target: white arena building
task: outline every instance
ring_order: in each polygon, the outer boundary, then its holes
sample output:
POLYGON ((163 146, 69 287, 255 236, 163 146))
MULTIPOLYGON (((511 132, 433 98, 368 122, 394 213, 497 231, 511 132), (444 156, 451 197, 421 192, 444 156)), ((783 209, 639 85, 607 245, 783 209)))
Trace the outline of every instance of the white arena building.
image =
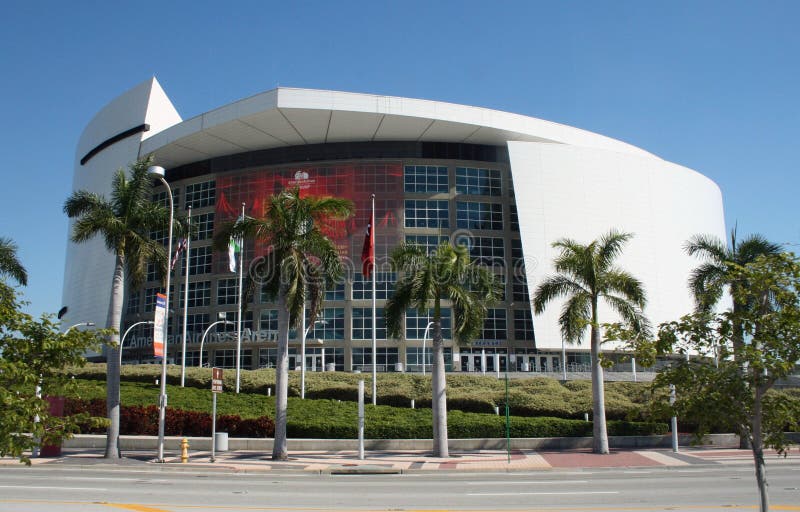
MULTIPOLYGON (((447 340, 446 360, 449 371, 559 371, 564 363, 558 318, 561 304, 553 303, 543 315, 532 315, 529 295, 543 277, 552 273, 553 241, 566 236, 585 243, 614 228, 635 234, 618 263, 645 283, 649 301, 646 313, 654 323, 676 319, 693 308, 686 278, 698 262, 683 252, 684 241, 699 232, 725 238, 722 196, 717 185, 701 174, 614 139, 545 120, 482 108, 408 98, 280 87, 183 120, 154 77, 129 90, 103 107, 85 128, 76 150, 73 188, 109 195, 113 171, 149 154, 166 170, 178 215, 186 215, 188 205, 198 233, 191 242, 186 363, 198 365, 201 334, 221 313, 234 320, 238 298, 237 277, 227 270, 227 255, 210 249, 214 226, 235 218, 243 202, 249 216, 263 212, 265 198, 284 187, 299 187, 305 193, 347 197, 356 203, 357 215, 334 236, 344 258, 356 262, 346 281, 326 293, 326 302, 308 337, 306 364, 313 370, 354 371, 372 367, 371 285, 360 276, 360 253, 369 216, 370 194, 376 194, 376 256, 380 262, 402 239, 431 247, 448 237, 468 242, 473 257, 492 266, 505 282, 505 299, 490 310, 481 338, 464 347, 447 340)), ((100 238, 84 244, 68 242, 63 297, 71 320, 106 323, 114 261, 100 238)), ((409 310, 403 340, 386 339, 381 309, 396 277, 384 268, 377 273, 378 337, 375 361, 380 371, 421 371, 431 349, 424 330, 430 318, 409 310)), ((274 366, 276 307, 256 292, 243 314, 242 368, 274 366)), ((127 293, 123 328, 152 317, 156 293, 162 291, 161 277, 151 271, 146 286, 127 293)), ((180 360, 185 261, 177 265, 172 280, 169 358, 180 360)), ((203 364, 235 367, 235 332, 209 335, 203 348, 203 364)), ((125 339, 125 362, 152 361, 152 327, 142 324, 125 339)), ((573 367, 587 363, 588 344, 566 347, 566 362, 573 367)), ((300 366, 299 342, 290 339, 290 367, 300 366)), ((245 264, 259 249, 245 243, 245 264)), ((164 191, 153 199, 166 201, 164 191)))

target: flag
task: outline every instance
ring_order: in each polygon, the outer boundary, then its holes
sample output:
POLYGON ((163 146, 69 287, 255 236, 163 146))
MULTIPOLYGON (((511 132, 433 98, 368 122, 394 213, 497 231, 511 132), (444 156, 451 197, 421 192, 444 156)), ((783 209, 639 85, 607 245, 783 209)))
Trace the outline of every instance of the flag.
POLYGON ((176 264, 180 257, 180 254, 186 250, 187 244, 187 239, 184 238, 180 240, 177 246, 170 265, 170 271, 174 270, 176 264))
POLYGON ((228 251, 229 263, 229 268, 230 272, 236 272, 237 267, 236 254, 241 252, 241 241, 232 237, 229 241, 228 251))
POLYGON ((373 227, 374 221, 374 214, 372 220, 373 221, 368 224, 361 255, 362 267, 362 275, 366 278, 370 277, 375 265, 375 256, 374 233, 373 227))

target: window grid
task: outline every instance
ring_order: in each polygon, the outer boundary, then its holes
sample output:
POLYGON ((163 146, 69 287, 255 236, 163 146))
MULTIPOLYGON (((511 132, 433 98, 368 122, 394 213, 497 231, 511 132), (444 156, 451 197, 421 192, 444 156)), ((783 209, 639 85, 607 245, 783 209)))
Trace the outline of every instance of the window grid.
POLYGON ((522 310, 514 310, 514 336, 516 340, 534 340, 534 332, 532 316, 530 309, 526 309, 522 310))
MULTIPOLYGON (((379 369, 388 370, 393 370, 396 363, 400 361, 397 347, 376 347, 376 359, 375 363, 379 369)), ((359 369, 365 366, 371 367, 373 363, 372 351, 372 347, 354 347, 352 350, 352 358, 351 362, 354 369, 359 369)))
POLYGON ((457 242, 468 244, 472 260, 477 263, 483 265, 491 266, 495 265, 500 267, 504 266, 505 260, 504 239, 499 237, 464 237, 457 242))
POLYGON ((126 312, 128 314, 133 314, 138 313, 140 304, 140 296, 141 298, 140 290, 132 290, 129 294, 127 303, 126 312))
POLYGON ((449 228, 449 210, 448 201, 444 200, 405 200, 405 227, 410 228, 449 228))
POLYGON ((417 165, 419 166, 405 166, 404 177, 404 190, 408 193, 447 193, 449 190, 448 176, 447 167, 431 166, 417 165))
MULTIPOLYGON (((235 311, 219 312, 220 320, 226 320, 231 323, 219 324, 216 328, 218 332, 237 332, 237 312, 235 311)), ((242 313, 242 330, 246 329, 253 330, 253 311, 247 311, 242 313)))
MULTIPOLYGON (((200 281, 198 282, 190 282, 188 290, 188 308, 211 306, 211 281, 200 281)), ((185 284, 181 284, 181 293, 179 303, 180 307, 184 308, 184 298, 185 284)))
POLYGON ((259 330, 265 331, 263 330, 275 332, 277 333, 278 327, 278 309, 267 309, 265 310, 261 310, 260 314, 259 325, 259 330))
POLYGON ((186 200, 184 207, 185 210, 190 204, 193 209, 211 206, 215 205, 215 181, 211 180, 186 186, 185 198, 186 200))
MULTIPOLYGON (((376 272, 375 276, 376 280, 376 300, 385 300, 389 298, 393 292, 396 279, 396 273, 392 272, 376 272)), ((362 274, 356 272, 352 285, 352 291, 351 295, 353 300, 371 300, 372 296, 372 282, 370 278, 364 278, 362 274)))
POLYGON ((441 243, 447 241, 449 237, 442 235, 406 235, 405 240, 406 244, 414 244, 424 249, 427 255, 438 248, 441 243))
POLYGON ((509 204, 509 223, 511 231, 518 233, 520 232, 517 208, 516 204, 509 204))
POLYGON ((507 323, 506 310, 501 308, 488 308, 486 316, 484 320, 484 325, 482 330, 481 339, 486 340, 507 340, 507 323))
POLYGON ((345 287, 344 283, 335 283, 331 289, 326 289, 324 293, 324 300, 329 301, 341 301, 345 300, 345 287))
MULTIPOLYGON (((169 204, 166 189, 161 191, 157 192, 152 195, 152 202, 164 208, 169 208, 169 204)), ((173 202, 177 207, 180 203, 180 199, 179 188, 175 187, 172 191, 173 202)))
MULTIPOLYGON (((307 339, 340 340, 344 340, 344 308, 323 308, 317 316, 315 323, 308 332, 307 339)), ((309 323, 309 311, 306 309, 306 326, 308 329, 309 323)))
POLYGON ((217 305, 233 305, 237 304, 238 298, 238 278, 229 278, 227 279, 220 279, 217 284, 217 305))
POLYGON ((213 252, 211 246, 206 246, 202 247, 194 247, 190 248, 189 267, 189 272, 191 276, 212 273, 212 256, 213 252))
MULTIPOLYGON (((220 368, 236 368, 236 349, 218 349, 214 351, 214 366, 220 368)), ((252 367, 252 349, 242 349, 240 353, 240 367, 243 368, 248 369, 252 367)))
POLYGON ((461 201, 456 202, 457 210, 457 227, 462 229, 503 230, 503 224, 502 205, 498 203, 472 202, 461 201))
POLYGON ((460 194, 498 196, 502 195, 500 171, 495 169, 467 168, 460 167, 456 169, 456 192, 460 194))
MULTIPOLYGON (((408 309, 406 312, 406 339, 411 340, 411 339, 422 340, 428 323, 432 321, 433 317, 433 308, 429 308, 426 315, 420 315, 416 309, 408 309)), ((451 312, 450 308, 441 308, 442 339, 452 339, 451 328, 451 312)), ((433 325, 428 331, 427 341, 431 341, 433 334, 433 325)))
MULTIPOLYGON (((368 340, 372 339, 372 308, 360 308, 352 307, 351 334, 351 339, 356 340, 368 340)), ((385 321, 383 308, 376 308, 376 339, 383 340, 387 338, 385 321)))
POLYGON ((196 231, 192 237, 192 241, 196 241, 210 239, 213 237, 214 223, 214 213, 212 212, 192 216, 192 225, 196 227, 196 231))

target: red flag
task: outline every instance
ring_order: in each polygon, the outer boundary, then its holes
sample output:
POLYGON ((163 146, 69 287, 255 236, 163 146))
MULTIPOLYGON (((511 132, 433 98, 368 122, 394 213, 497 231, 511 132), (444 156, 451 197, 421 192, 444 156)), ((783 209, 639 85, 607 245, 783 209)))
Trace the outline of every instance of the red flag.
POLYGON ((368 224, 361 255, 362 267, 362 274, 365 278, 369 278, 374 268, 375 260, 374 228, 373 230, 374 222, 374 212, 370 224, 368 224))

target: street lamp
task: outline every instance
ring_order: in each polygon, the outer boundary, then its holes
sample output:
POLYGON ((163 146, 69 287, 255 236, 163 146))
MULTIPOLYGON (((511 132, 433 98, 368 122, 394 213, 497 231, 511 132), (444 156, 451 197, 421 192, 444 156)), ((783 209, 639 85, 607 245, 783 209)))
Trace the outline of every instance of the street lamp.
POLYGON ((122 366, 122 351, 124 344, 124 342, 128 334, 136 327, 143 324, 154 324, 154 321, 140 321, 131 325, 125 332, 122 337, 120 342, 119 359, 119 365, 122 366))
POLYGON ((71 330, 80 326, 92 327, 95 326, 95 322, 81 322, 71 326, 66 329, 65 334, 66 334, 71 330))
MULTIPOLYGON (((302 309, 302 322, 301 327, 302 331, 301 344, 301 399, 305 399, 305 384, 306 362, 306 340, 308 333, 312 328, 312 327, 318 323, 326 325, 328 321, 322 320, 315 320, 311 325, 306 328, 304 325, 305 321, 305 303, 302 309)), ((323 341, 317 340, 321 343, 323 341)))
POLYGON ((203 347, 205 338, 212 328, 219 324, 226 324, 235 325, 235 322, 227 320, 218 320, 208 326, 204 332, 201 338, 200 350, 200 354, 199 367, 203 368, 203 347))
POLYGON ((422 346, 422 374, 425 375, 425 359, 426 361, 425 352, 425 345, 429 329, 433 324, 435 322, 429 322, 426 327, 423 335, 422 346))
MULTIPOLYGON (((165 417, 167 400, 166 389, 167 358, 168 352, 168 341, 167 337, 168 329, 168 316, 170 305, 170 300, 169 293, 171 273, 168 268, 166 277, 165 290, 166 305, 164 313, 163 342, 162 367, 160 388, 159 407, 158 446, 157 462, 164 463, 164 447, 165 417)), ((169 226, 167 252, 167 259, 168 265, 172 258, 172 240, 174 216, 174 206, 171 188, 165 178, 165 168, 158 166, 152 166, 148 168, 148 173, 159 179, 166 188, 169 205, 169 226)))

